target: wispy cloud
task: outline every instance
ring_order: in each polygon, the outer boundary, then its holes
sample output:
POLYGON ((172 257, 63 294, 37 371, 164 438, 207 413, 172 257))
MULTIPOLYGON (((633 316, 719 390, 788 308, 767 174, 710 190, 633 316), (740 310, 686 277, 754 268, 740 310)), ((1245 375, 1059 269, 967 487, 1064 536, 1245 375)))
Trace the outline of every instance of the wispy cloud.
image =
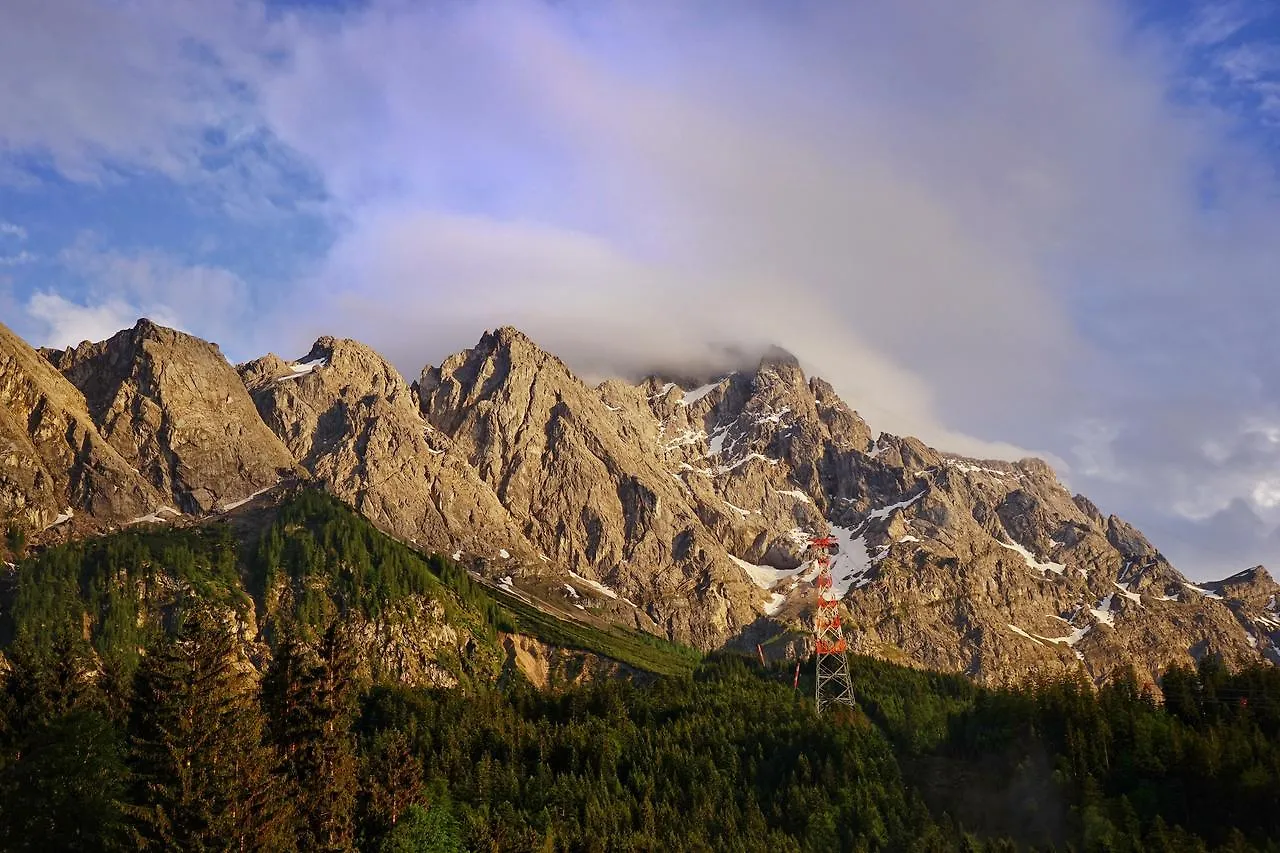
POLYGON ((1228 40, 1248 25, 1257 17, 1259 4, 1241 0, 1212 0, 1199 6, 1187 29, 1186 40, 1193 46, 1211 46, 1218 45, 1228 40))
POLYGON ((25 251, 21 251, 11 255, 0 255, 0 266, 14 267, 32 263, 36 261, 37 257, 32 253, 25 251))

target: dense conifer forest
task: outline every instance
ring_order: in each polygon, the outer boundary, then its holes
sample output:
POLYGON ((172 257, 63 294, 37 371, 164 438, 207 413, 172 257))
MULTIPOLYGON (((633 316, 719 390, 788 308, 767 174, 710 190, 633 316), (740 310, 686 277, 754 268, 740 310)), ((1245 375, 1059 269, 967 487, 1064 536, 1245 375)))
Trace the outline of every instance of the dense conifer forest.
POLYGON ((618 679, 550 692, 458 662, 458 687, 410 689, 358 665, 349 628, 353 616, 373 617, 414 596, 431 596, 495 649, 500 631, 539 631, 540 619, 493 598, 451 561, 416 554, 327 498, 303 491, 252 534, 226 526, 141 529, 27 555, 0 580, 0 848, 8 850, 727 851, 1280 851, 1280 670, 1270 666, 1230 674, 1213 658, 1165 673, 1159 702, 1122 676, 1102 689, 1067 679, 994 692, 962 679, 861 658, 851 660, 860 710, 817 718, 804 680, 793 691, 790 670, 725 653, 700 660, 689 652, 573 626, 541 625, 569 645, 653 660, 654 678, 641 685, 618 679), (270 627, 271 654, 255 665, 236 628, 250 615, 270 627))

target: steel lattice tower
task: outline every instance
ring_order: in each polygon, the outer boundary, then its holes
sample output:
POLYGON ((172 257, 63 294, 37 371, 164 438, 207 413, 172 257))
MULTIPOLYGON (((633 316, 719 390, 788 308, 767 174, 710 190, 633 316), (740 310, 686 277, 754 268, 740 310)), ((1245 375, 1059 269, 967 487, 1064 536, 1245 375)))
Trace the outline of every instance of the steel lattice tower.
POLYGON ((847 645, 842 629, 839 609, 840 601, 832 595, 833 582, 830 570, 831 561, 827 550, 837 544, 834 538, 828 536, 813 538, 810 543, 819 572, 814 582, 818 595, 816 604, 814 630, 816 661, 816 709, 820 713, 829 705, 840 704, 855 707, 855 699, 846 655, 847 645))

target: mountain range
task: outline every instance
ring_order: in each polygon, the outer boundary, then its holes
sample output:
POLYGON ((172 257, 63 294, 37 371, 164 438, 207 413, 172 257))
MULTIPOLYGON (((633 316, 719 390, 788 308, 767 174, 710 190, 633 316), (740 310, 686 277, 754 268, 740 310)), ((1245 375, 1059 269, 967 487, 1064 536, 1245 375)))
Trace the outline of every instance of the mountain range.
POLYGON ((729 646, 776 659, 808 655, 814 572, 805 552, 809 537, 830 532, 841 544, 833 569, 855 651, 994 684, 1082 669, 1097 684, 1132 666, 1147 684, 1170 663, 1218 655, 1231 667, 1280 658, 1280 588, 1260 565, 1212 583, 1191 583, 1135 528, 1066 490, 1046 462, 974 460, 934 449, 914 438, 875 433, 826 381, 807 376, 789 353, 770 350, 751 369, 695 379, 660 375, 591 385, 517 329, 501 327, 409 382, 379 353, 357 341, 322 337, 297 361, 270 354, 236 367, 213 344, 145 320, 107 340, 58 351, 34 348, 0 325, 0 519, 13 537, 48 544, 148 523, 183 525, 253 506, 254 498, 298 482, 323 488, 395 537, 419 549, 450 556, 483 581, 538 609, 590 625, 627 627, 707 650, 729 646))

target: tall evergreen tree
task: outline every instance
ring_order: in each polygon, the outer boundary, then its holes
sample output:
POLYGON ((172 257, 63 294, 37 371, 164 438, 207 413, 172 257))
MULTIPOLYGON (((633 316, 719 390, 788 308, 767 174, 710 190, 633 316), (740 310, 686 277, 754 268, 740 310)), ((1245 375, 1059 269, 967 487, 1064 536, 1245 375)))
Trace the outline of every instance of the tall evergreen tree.
POLYGON ((429 809, 416 805, 410 806, 406 813, 387 836, 380 847, 381 853, 462 853, 463 847, 459 839, 459 830, 452 813, 451 803, 447 797, 441 797, 429 809))
POLYGON ((262 718, 254 686, 240 660, 233 631, 206 610, 188 612, 178 637, 162 640, 141 665, 136 679, 130 729, 135 779, 133 802, 126 808, 138 846, 150 849, 213 850, 280 850, 292 848, 292 817, 277 774, 279 761, 275 751, 264 744, 262 718))
POLYGON ((358 783, 355 741, 350 729, 355 707, 354 655, 342 629, 335 621, 318 641, 316 652, 311 652, 291 633, 281 643, 264 682, 263 701, 269 722, 269 738, 283 757, 285 773, 295 793, 299 819, 299 847, 309 850, 342 851, 353 849, 355 832, 355 806, 358 783))
POLYGON ((106 717, 96 711, 76 709, 38 724, 19 747, 17 760, 0 769, 0 849, 43 851, 96 851, 125 849, 125 823, 119 805, 128 777, 121 734, 106 717))
POLYGON ((408 738, 403 731, 392 729, 374 734, 371 748, 363 761, 364 820, 366 836, 377 837, 389 831, 405 816, 410 806, 423 800, 424 784, 421 761, 412 752, 408 738))

